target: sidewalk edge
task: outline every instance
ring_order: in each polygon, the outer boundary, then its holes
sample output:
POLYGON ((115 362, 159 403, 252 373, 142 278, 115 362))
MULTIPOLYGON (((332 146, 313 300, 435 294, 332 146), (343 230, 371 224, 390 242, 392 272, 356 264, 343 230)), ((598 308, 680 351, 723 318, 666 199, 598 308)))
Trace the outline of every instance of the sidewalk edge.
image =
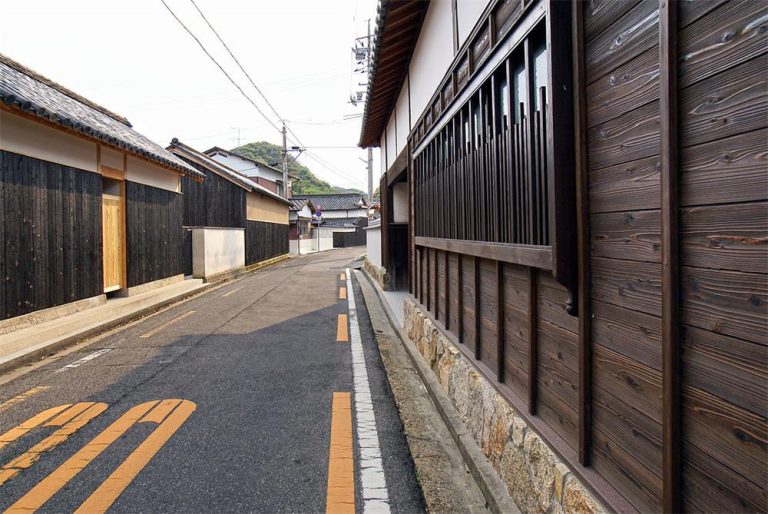
POLYGON ((373 288, 384 311, 394 331, 407 353, 431 398, 463 456, 467 467, 477 483, 486 500, 491 511, 496 514, 507 513, 521 513, 519 509, 507 491, 506 487, 469 433, 449 399, 442 389, 436 378, 412 345, 408 344, 408 339, 380 288, 365 269, 360 269, 363 275, 373 288))

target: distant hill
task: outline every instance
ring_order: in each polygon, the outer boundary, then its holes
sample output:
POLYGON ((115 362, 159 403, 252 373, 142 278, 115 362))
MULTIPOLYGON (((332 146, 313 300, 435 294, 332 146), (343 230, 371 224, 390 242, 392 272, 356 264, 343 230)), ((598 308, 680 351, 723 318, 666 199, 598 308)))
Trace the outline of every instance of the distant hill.
MULTIPOLYGON (((314 175, 309 168, 294 161, 288 166, 288 171, 300 179, 294 183, 294 194, 317 194, 332 193, 363 192, 356 189, 352 189, 333 186, 314 175)), ((235 148, 230 151, 244 157, 264 162, 280 169, 282 147, 263 141, 249 143, 235 148)))

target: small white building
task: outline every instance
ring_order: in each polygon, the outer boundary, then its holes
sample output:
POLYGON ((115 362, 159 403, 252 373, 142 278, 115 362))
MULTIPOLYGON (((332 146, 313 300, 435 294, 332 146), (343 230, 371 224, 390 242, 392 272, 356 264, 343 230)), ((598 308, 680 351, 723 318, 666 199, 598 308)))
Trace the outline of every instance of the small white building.
MULTIPOLYGON (((283 186, 283 171, 262 161, 248 158, 219 147, 214 147, 204 152, 209 157, 244 175, 263 187, 281 196, 286 197, 283 186)), ((292 180, 297 178, 294 175, 288 174, 288 193, 287 197, 291 197, 292 180)))

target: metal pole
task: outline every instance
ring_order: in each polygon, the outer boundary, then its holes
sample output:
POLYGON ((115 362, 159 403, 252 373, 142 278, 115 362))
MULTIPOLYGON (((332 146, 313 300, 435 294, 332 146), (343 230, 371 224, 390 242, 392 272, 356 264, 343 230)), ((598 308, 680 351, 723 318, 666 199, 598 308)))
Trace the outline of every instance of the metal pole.
POLYGON ((287 130, 284 122, 282 128, 283 158, 282 166, 283 176, 283 197, 286 198, 288 197, 288 161, 287 138, 287 130))

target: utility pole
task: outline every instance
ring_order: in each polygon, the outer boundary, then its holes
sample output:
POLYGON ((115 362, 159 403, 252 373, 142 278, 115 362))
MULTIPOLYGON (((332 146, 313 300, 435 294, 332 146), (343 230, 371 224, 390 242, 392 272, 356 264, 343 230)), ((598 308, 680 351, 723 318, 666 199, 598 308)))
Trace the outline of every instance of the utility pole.
MULTIPOLYGON (((368 147, 367 152, 368 152, 367 159, 368 185, 368 201, 371 202, 373 198, 373 152, 371 147, 368 147)), ((371 19, 369 18, 367 22, 368 31, 367 38, 368 49, 367 50, 367 73, 370 74, 372 53, 371 42, 371 19)))
POLYGON ((285 123, 283 123, 282 128, 282 133, 283 153, 282 157, 283 185, 283 196, 288 199, 288 160, 287 137, 287 131, 285 123))

